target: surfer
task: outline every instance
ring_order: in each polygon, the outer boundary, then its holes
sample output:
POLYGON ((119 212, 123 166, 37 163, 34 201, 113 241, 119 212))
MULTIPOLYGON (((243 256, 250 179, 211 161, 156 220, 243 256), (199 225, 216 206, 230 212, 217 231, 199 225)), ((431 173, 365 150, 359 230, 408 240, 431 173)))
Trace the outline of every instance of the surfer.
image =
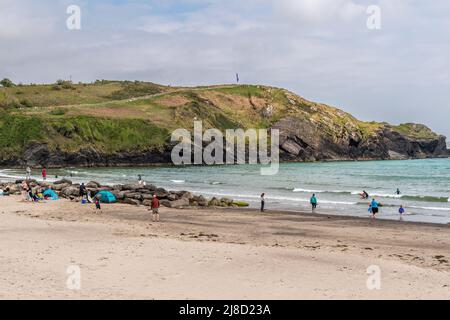
POLYGON ((364 190, 363 191, 360 195, 362 200, 363 199, 364 201, 364 199, 368 199, 369 198, 369 194, 364 190))
POLYGON ((399 188, 397 188, 396 193, 398 195, 402 194, 401 193, 399 188))

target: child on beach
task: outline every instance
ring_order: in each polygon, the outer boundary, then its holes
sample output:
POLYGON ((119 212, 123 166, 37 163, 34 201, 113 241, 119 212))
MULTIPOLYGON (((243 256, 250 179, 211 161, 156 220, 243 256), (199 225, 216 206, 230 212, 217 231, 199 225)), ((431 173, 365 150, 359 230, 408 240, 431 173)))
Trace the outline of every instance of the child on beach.
POLYGON ((403 206, 401 205, 399 209, 399 214, 401 215, 405 214, 406 211, 405 210, 403 206))
POLYGON ((26 169, 26 180, 30 180, 31 178, 31 168, 28 166, 26 169))
POLYGON ((154 195, 151 203, 152 217, 152 221, 155 222, 160 222, 159 211, 160 203, 156 195, 154 195))
POLYGON ((43 167, 42 172, 42 177, 44 181, 46 181, 47 173, 46 167, 43 167))
POLYGON ((98 210, 98 212, 102 213, 101 205, 100 200, 97 196, 95 199, 95 208, 97 212, 98 210))

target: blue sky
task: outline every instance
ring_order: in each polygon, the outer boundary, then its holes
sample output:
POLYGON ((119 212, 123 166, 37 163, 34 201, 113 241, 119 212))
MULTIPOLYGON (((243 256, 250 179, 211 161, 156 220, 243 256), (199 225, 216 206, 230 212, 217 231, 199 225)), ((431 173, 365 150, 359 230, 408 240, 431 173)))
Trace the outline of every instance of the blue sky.
POLYGON ((404 122, 421 122, 450 137, 450 98, 448 94, 450 86, 450 18, 450 2, 445 0, 424 1, 418 0, 193 0, 97 0, 93 1, 83 0, 0 0, 0 78, 8 77, 17 82, 53 82, 57 79, 71 76, 76 81, 92 81, 96 79, 115 79, 144 80, 173 85, 201 85, 233 82, 238 71, 243 82, 272 85, 286 88, 308 99, 333 105, 351 113, 362 120, 388 121, 396 124, 404 122), (66 29, 66 9, 71 3, 81 7, 82 30, 70 31, 66 29), (370 30, 366 27, 367 7, 376 3, 381 9, 381 30, 370 30))

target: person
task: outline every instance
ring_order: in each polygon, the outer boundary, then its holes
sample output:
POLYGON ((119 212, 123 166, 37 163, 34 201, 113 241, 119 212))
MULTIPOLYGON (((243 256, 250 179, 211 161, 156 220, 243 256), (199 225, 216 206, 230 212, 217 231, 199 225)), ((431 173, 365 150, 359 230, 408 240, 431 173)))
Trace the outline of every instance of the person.
POLYGON ((86 193, 86 188, 83 182, 80 186, 79 191, 79 195, 82 199, 86 193))
POLYGON ((378 210, 379 204, 375 199, 373 199, 370 205, 371 210, 372 214, 372 218, 375 218, 377 213, 378 213, 379 209, 378 210))
POLYGON ((21 191, 22 199, 23 201, 27 201, 28 199, 28 192, 29 188, 27 183, 24 179, 24 181, 22 181, 21 187, 21 191))
POLYGON ((159 212, 160 204, 160 203, 156 195, 154 195, 151 203, 152 217, 152 221, 155 222, 160 222, 159 212))
POLYGON ((262 193, 261 196, 261 212, 264 212, 265 210, 265 193, 262 193))
POLYGON ((397 188, 396 193, 398 195, 402 194, 401 193, 399 189, 400 188, 397 188))
POLYGON ((42 177, 44 181, 46 181, 47 173, 46 167, 43 167, 42 172, 42 177))
POLYGON ((310 203, 312 207, 312 211, 314 212, 317 207, 318 202, 315 194, 313 194, 310 200, 310 203))
POLYGON ((363 191, 361 194, 361 199, 368 199, 369 198, 369 194, 364 190, 363 191))
POLYGON ((102 212, 101 205, 99 197, 95 197, 95 206, 96 210, 100 212, 101 214, 102 212))
POLYGON ((399 214, 401 215, 405 214, 406 211, 405 210, 403 206, 401 205, 399 209, 399 214))
POLYGON ((31 178, 31 168, 28 166, 27 165, 26 172, 26 180, 30 180, 31 178))

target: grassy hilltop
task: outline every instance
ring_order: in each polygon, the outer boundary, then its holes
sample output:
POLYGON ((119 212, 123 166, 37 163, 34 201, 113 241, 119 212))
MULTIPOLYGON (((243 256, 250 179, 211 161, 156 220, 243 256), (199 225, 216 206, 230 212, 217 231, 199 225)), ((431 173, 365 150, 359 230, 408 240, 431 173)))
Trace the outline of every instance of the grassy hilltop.
POLYGON ((422 140, 438 139, 439 136, 423 125, 405 124, 398 126, 391 126, 385 123, 363 122, 340 110, 326 105, 308 101, 286 90, 265 86, 243 85, 231 85, 189 88, 163 86, 151 83, 139 82, 99 81, 88 84, 75 84, 65 81, 59 81, 55 84, 43 85, 23 85, 0 87, 0 158, 6 163, 17 162, 31 145, 45 144, 50 152, 57 151, 61 153, 76 153, 83 149, 90 148, 103 155, 109 155, 120 152, 142 152, 163 150, 167 144, 171 132, 177 128, 192 128, 194 119, 203 120, 205 129, 214 127, 222 130, 232 128, 271 128, 287 117, 308 122, 330 137, 341 138, 348 135, 355 136, 361 141, 365 141, 379 134, 380 130, 387 127, 392 131, 411 139, 422 140))

